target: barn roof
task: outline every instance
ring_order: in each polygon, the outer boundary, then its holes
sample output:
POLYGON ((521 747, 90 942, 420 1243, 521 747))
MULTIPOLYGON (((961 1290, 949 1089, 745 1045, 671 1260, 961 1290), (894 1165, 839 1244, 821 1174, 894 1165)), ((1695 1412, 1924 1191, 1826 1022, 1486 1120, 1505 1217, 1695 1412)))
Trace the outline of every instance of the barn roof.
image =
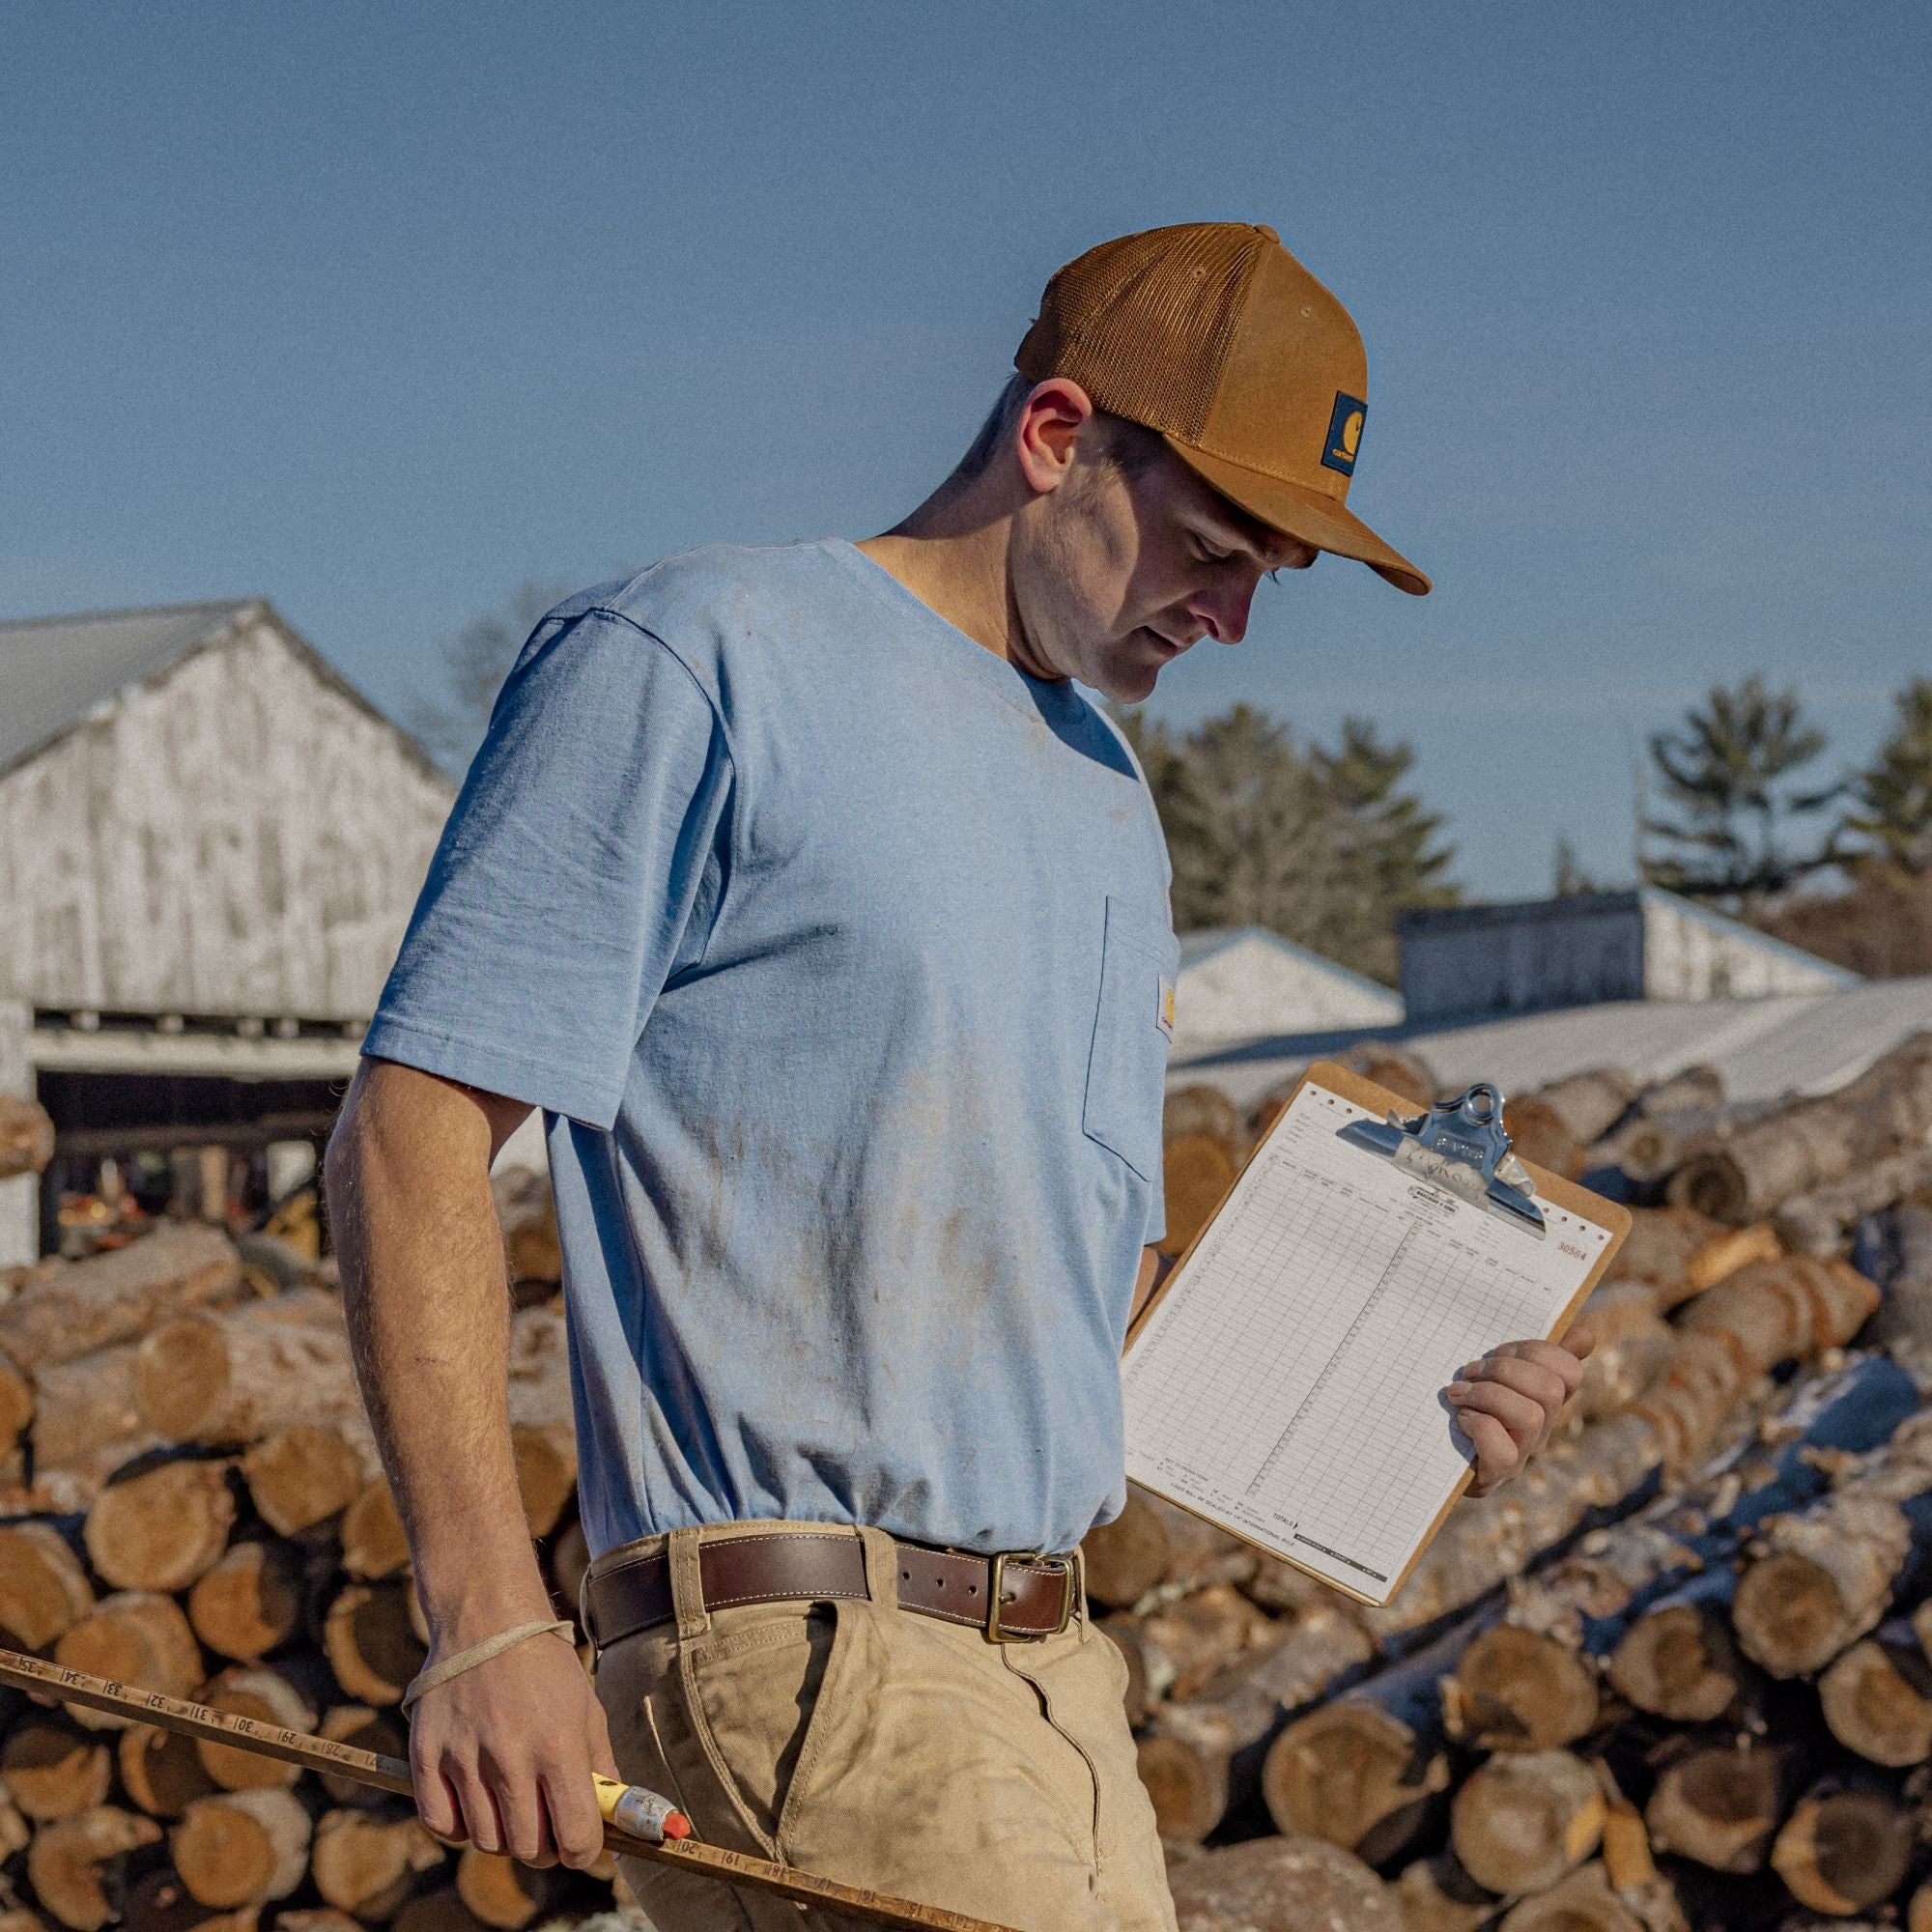
POLYGON ((1293 941, 1265 926, 1252 925, 1196 928, 1179 935, 1179 965, 1183 970, 1200 964, 1244 940, 1257 940, 1299 963, 1358 987, 1399 1008, 1401 999, 1394 990, 1329 958, 1293 941))
POLYGON ((320 677, 397 732, 415 761, 446 787, 450 781, 412 736, 389 720, 284 622, 265 599, 242 599, 184 605, 0 621, 0 774, 12 769, 119 699, 206 647, 223 640, 245 622, 269 622, 320 677))
POLYGON ((1246 1103, 1311 1062, 1366 1037, 1411 1044, 1427 1060, 1447 1091, 1490 1078, 1509 1092, 1527 1091, 1589 1067, 1620 1065, 1640 1081, 1662 1078, 1697 1062, 1716 1065, 1733 1101, 1753 1101, 1834 1091, 1910 1035, 1932 1029, 1932 977, 1865 981, 1809 993, 1693 1002, 1619 1002, 1444 1026, 1423 1023, 1232 1041, 1172 1063, 1176 1081, 1210 1079, 1246 1103))

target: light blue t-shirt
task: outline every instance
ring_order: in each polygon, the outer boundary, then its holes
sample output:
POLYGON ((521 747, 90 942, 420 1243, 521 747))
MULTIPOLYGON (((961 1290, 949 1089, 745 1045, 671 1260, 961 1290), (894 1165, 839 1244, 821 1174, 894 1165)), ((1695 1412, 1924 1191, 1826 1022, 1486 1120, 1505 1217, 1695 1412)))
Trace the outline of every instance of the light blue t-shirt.
POLYGON ((873 1524, 904 1537, 986 1550, 1068 1548, 1123 1498, 1120 1352, 1141 1248, 1162 1233, 1160 1111, 1176 962, 1163 840, 1149 792, 1118 730, 1071 685, 1032 680, 949 624, 848 542, 701 550, 564 603, 536 628, 510 677, 444 835, 364 1049, 544 1109, 563 1252, 586 1531, 593 1552, 651 1532, 748 1518, 873 1524))

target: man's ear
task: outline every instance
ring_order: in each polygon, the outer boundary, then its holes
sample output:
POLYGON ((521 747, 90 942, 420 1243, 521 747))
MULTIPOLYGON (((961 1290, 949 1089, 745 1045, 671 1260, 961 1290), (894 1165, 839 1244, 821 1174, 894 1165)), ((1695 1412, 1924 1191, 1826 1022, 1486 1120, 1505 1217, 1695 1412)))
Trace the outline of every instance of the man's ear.
POLYGON ((1023 475, 1034 492, 1044 495, 1059 487, 1072 468, 1079 434, 1094 413, 1094 405, 1082 386, 1067 379, 1054 377, 1035 386, 1023 407, 1015 432, 1015 446, 1023 475))

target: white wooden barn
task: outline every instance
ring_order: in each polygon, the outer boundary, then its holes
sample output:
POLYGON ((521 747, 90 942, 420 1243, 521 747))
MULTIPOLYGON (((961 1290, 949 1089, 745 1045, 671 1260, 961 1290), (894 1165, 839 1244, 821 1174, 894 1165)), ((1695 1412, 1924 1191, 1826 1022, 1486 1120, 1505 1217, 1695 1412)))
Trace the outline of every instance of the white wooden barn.
POLYGON ((327 666, 263 600, 0 623, 0 1090, 38 1096, 55 1118, 58 1154, 45 1183, 0 1181, 0 1265, 32 1258, 47 1236, 48 1208, 65 1163, 172 1141, 242 1147, 318 1136, 332 1116, 453 797, 453 786, 425 753, 327 666))
POLYGON ((1176 1052, 1193 1051, 1213 1042, 1270 1034, 1290 1034, 1393 1025, 1404 1019, 1403 1001, 1391 990, 1261 926, 1200 929, 1181 935, 1176 992, 1176 1052))

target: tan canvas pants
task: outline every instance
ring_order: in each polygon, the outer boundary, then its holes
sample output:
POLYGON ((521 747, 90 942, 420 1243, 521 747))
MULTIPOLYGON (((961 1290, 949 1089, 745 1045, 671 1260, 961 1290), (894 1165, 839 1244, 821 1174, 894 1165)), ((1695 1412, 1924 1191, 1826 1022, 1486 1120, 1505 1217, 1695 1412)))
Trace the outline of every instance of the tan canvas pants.
MULTIPOLYGON (((703 1607, 696 1556, 700 1538, 744 1531, 735 1524, 719 1531, 675 1531, 668 1544, 676 1619, 614 1643, 598 1661, 597 1685, 622 1775, 676 1800, 705 1840, 1031 1932, 1174 1932, 1175 1920, 1151 1805, 1139 1780, 1123 1706, 1125 1668, 1112 1643, 1080 1616, 1058 1637, 996 1646, 979 1632, 896 1607, 896 1562, 887 1536, 863 1529, 870 1601, 703 1607)), ((660 1932, 842 1932, 853 1921, 628 1860, 624 1873, 660 1932)))

